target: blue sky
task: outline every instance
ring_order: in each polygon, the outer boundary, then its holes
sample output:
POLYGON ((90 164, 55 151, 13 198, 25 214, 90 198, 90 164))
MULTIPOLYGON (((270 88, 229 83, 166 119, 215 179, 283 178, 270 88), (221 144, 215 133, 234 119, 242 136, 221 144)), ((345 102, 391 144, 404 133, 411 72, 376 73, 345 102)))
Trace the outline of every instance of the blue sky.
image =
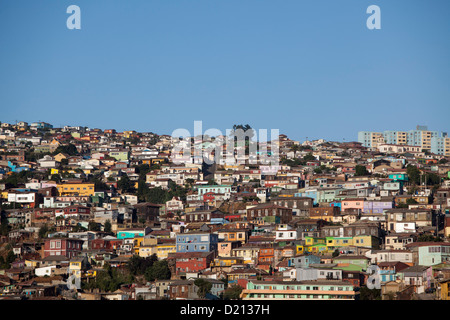
POLYGON ((432 130, 449 131, 450 101, 450 0, 415 1, 411 0, 323 0, 319 1, 287 0, 50 0, 0 0, 0 122, 45 121, 57 125, 79 125, 105 129, 149 131, 167 135, 179 127, 193 132, 194 120, 203 120, 203 129, 216 128, 224 132, 235 124, 248 124, 257 129, 278 129, 293 139, 302 141, 308 138, 342 141, 357 140, 357 131, 410 130, 418 124, 427 125, 432 130), (367 7, 374 4, 381 8, 381 30, 370 30, 366 27, 367 7), (81 8, 81 30, 68 30, 66 8, 73 3, 81 8))

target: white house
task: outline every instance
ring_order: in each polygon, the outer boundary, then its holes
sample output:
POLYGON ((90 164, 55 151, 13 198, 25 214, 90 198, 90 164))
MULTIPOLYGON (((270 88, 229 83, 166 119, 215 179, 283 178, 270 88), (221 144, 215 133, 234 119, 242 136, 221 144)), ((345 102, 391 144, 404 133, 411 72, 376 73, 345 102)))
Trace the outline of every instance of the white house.
POLYGON ((34 269, 34 271, 35 275, 39 277, 50 276, 53 274, 57 267, 56 265, 52 265, 52 266, 39 267, 34 269))
POLYGON ((38 160, 37 161, 42 168, 55 168, 59 166, 61 164, 49 155, 45 155, 44 157, 38 160))
POLYGON ((292 241, 297 240, 299 235, 296 229, 294 229, 288 225, 286 224, 281 224, 277 229, 275 232, 275 241, 292 241))
POLYGON ((166 202, 166 211, 169 212, 175 212, 184 210, 184 206, 182 201, 177 197, 173 197, 172 199, 166 202))

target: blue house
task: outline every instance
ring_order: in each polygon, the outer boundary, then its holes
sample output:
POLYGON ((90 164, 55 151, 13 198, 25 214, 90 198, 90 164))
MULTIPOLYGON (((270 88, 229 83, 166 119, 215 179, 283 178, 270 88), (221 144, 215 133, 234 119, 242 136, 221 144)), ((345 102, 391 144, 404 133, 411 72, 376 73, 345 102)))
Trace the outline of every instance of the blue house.
POLYGON ((313 198, 313 203, 314 205, 317 204, 317 190, 309 190, 311 191, 306 191, 294 194, 294 197, 308 197, 313 198))
POLYGON ((11 172, 16 172, 18 173, 24 171, 29 171, 29 168, 27 167, 18 167, 15 165, 10 161, 8 161, 8 167, 10 168, 11 172))
POLYGON ((122 230, 117 232, 117 239, 123 239, 139 237, 143 237, 150 233, 151 232, 151 228, 147 227, 146 228, 130 229, 122 230))
POLYGON ((194 232, 190 233, 181 233, 176 236, 176 253, 193 252, 207 252, 216 251, 218 247, 218 234, 214 234, 206 232, 194 232))
POLYGON ((400 182, 406 182, 410 179, 408 179, 408 175, 404 173, 397 173, 393 174, 389 174, 389 179, 390 179, 395 182, 399 181, 400 182))

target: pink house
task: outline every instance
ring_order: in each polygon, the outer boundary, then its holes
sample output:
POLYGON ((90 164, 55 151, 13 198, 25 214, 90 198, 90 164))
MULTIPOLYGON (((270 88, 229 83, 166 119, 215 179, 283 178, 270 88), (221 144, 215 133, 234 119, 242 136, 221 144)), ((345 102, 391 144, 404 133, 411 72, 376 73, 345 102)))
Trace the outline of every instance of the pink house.
POLYGON ((364 207, 364 198, 348 198, 350 199, 345 199, 341 200, 341 211, 345 211, 349 209, 357 209, 361 212, 363 211, 364 207))

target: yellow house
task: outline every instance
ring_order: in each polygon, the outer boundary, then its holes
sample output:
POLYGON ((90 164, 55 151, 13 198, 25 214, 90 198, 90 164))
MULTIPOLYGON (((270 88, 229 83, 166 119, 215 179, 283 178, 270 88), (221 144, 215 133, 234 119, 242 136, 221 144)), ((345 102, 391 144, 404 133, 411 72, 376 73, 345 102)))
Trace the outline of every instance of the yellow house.
POLYGON ((133 246, 136 254, 140 255, 140 248, 142 247, 146 247, 153 246, 157 244, 157 239, 155 238, 145 238, 141 236, 136 236, 138 237, 134 237, 134 241, 133 246))
POLYGON ((55 174, 59 174, 59 170, 55 168, 51 168, 51 175, 55 174))
POLYGON ((304 254, 305 250, 305 247, 302 245, 296 245, 296 255, 299 255, 304 254))
POLYGON ((221 230, 218 230, 218 232, 219 238, 223 238, 225 242, 226 241, 239 241, 243 244, 247 242, 247 231, 244 229, 225 229, 221 230))
POLYGON ((82 273, 82 266, 83 258, 75 258, 69 262, 69 274, 81 277, 82 273))
POLYGON ((450 226, 446 226, 444 229, 444 236, 446 237, 450 237, 450 226))
POLYGON ((68 195, 87 196, 93 196, 95 191, 94 187, 94 183, 62 183, 64 184, 59 184, 57 185, 57 189, 60 195, 68 195))
POLYGON ((359 235, 353 237, 353 244, 354 246, 371 248, 375 249, 379 249, 379 240, 377 237, 370 235, 359 235))
POLYGON ((60 145, 59 141, 55 139, 54 139, 48 144, 50 148, 51 153, 52 152, 54 152, 60 145))
POLYGON ((306 236, 305 239, 305 246, 309 246, 317 244, 324 244, 326 243, 326 239, 324 238, 319 238, 306 236))
POLYGON ((170 252, 171 253, 176 253, 176 244, 174 243, 166 243, 164 244, 150 244, 146 245, 142 244, 138 249, 138 253, 137 253, 140 257, 144 258, 152 256, 155 253, 158 259, 158 260, 167 259, 170 252))
POLYGON ((244 261, 244 259, 239 257, 218 257, 212 262, 211 267, 230 267, 237 264, 242 264, 244 261))
POLYGON ((169 253, 176 253, 176 244, 174 243, 166 243, 164 244, 160 244, 156 245, 156 252, 158 259, 167 259, 169 253))
POLYGON ((140 246, 139 248, 135 248, 135 250, 140 257, 145 258, 149 257, 156 253, 156 246, 154 245, 150 245, 148 246, 140 246))
POLYGON ((25 259, 25 267, 29 267, 34 269, 38 267, 39 267, 39 265, 40 261, 35 260, 25 259))
POLYGON ((327 247, 330 248, 330 246, 333 250, 336 247, 342 247, 349 246, 353 245, 353 238, 351 237, 329 237, 331 238, 327 238, 327 247))
POLYGON ((184 213, 188 213, 196 211, 197 208, 195 207, 186 207, 184 211, 186 212, 184 213))
POLYGON ((445 279, 441 281, 440 281, 438 285, 439 288, 440 286, 440 296, 441 300, 450 300, 450 293, 449 289, 450 279, 445 279))
POLYGON ((132 130, 130 131, 123 131, 123 137, 128 138, 129 138, 135 135, 136 133, 137 132, 132 130))

